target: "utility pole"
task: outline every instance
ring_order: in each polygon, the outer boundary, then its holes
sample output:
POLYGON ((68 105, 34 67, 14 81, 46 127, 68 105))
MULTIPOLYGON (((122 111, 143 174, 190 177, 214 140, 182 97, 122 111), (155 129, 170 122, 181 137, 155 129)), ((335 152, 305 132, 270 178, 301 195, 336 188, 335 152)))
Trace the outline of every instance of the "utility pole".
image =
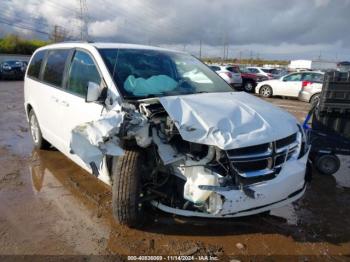
POLYGON ((78 0, 79 4, 79 9, 78 18, 80 21, 80 39, 83 41, 87 41, 88 39, 88 10, 86 0, 78 0))
POLYGON ((202 41, 200 38, 199 51, 199 59, 201 59, 202 55, 202 41))
POLYGON ((242 55, 242 51, 239 51, 239 64, 241 64, 242 55))
POLYGON ((53 42, 58 43, 56 42, 61 42, 65 40, 67 36, 67 32, 66 32, 65 28, 62 27, 58 25, 55 25, 53 30, 50 36, 50 38, 53 42))

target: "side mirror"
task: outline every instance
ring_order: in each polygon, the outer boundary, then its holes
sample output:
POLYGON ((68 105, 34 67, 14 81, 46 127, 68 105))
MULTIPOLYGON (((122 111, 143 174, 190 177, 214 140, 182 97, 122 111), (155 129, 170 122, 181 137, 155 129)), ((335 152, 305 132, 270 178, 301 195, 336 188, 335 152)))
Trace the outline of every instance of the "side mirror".
POLYGON ((98 101, 102 91, 102 89, 99 84, 98 84, 94 82, 88 82, 87 93, 86 98, 86 102, 93 102, 98 101))

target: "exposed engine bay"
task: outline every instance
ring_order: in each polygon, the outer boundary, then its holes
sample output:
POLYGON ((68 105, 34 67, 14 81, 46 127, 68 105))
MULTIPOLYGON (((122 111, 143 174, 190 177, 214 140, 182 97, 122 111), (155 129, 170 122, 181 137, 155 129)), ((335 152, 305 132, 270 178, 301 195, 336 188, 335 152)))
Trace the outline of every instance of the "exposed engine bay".
MULTIPOLYGON (((293 182, 283 188, 275 188, 277 193, 268 193, 275 187, 279 187, 278 183, 282 184, 281 178, 278 178, 283 168, 290 173, 288 169, 293 169, 292 163, 301 158, 306 163, 305 155, 307 150, 302 131, 294 124, 286 127, 284 134, 279 134, 278 139, 274 140, 266 131, 269 127, 262 121, 260 116, 246 108, 240 110, 241 123, 231 123, 227 118, 219 119, 218 127, 214 128, 206 123, 194 105, 190 114, 196 117, 196 121, 184 123, 174 115, 170 116, 167 101, 156 98, 130 103, 123 103, 119 112, 118 120, 108 121, 108 125, 94 122, 92 132, 87 131, 88 123, 76 128, 73 132, 71 146, 75 153, 91 166, 92 170, 101 170, 104 164, 101 156, 108 155, 117 156, 123 154, 123 145, 130 143, 144 151, 146 161, 142 179, 142 193, 144 200, 167 212, 190 216, 198 216, 219 217, 243 215, 253 213, 255 208, 263 207, 266 203, 276 205, 286 200, 300 197, 305 189, 304 181, 305 165, 298 171, 298 175, 286 177, 293 182), (234 145, 240 141, 232 139, 233 129, 237 132, 241 127, 242 132, 235 137, 242 137, 242 148, 234 145), (245 141, 250 134, 244 130, 248 128, 253 131, 260 141, 245 141), (89 142, 95 151, 93 156, 86 157, 87 146, 89 142), (185 140, 183 136, 190 136, 192 132, 194 138, 185 140), (202 132, 202 126, 208 128, 208 132, 202 132), (204 143, 198 143, 187 140, 197 140, 204 143), (252 124, 261 126, 252 129, 252 124), (265 135, 260 135, 256 130, 265 135), (196 138, 196 132, 200 137, 196 138), (214 142, 218 145, 209 144, 214 142), (81 144, 85 145, 83 150, 81 144), (220 126, 224 121, 225 125, 220 126)), ((176 113, 185 109, 176 105, 176 113)), ((179 101, 183 104, 188 101, 179 101)))

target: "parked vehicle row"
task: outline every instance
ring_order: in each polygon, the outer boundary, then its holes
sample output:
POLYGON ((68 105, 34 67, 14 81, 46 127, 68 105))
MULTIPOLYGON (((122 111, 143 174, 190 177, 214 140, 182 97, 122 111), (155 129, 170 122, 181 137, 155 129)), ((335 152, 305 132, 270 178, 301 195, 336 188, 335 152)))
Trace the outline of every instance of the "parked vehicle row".
POLYGON ((242 79, 241 74, 239 70, 239 68, 233 66, 227 65, 229 66, 217 65, 210 65, 209 67, 218 74, 229 84, 234 88, 241 88, 242 86, 242 79))
MULTIPOLYGON (((252 95, 234 91, 224 80, 197 59, 186 53, 154 47, 124 44, 84 43, 63 43, 46 46, 37 50, 32 57, 24 82, 24 103, 35 148, 43 149, 51 144, 91 174, 112 187, 112 203, 114 216, 120 223, 135 227, 141 226, 144 218, 144 206, 151 206, 172 214, 194 217, 221 218, 245 216, 264 212, 290 203, 300 198, 306 190, 306 169, 309 150, 303 130, 295 117, 281 109, 252 95)), ((232 72, 226 68, 219 69, 225 72, 232 72)))
POLYGON ((298 98, 303 101, 312 103, 317 101, 321 92, 324 74, 323 72, 306 71, 302 72, 292 73, 278 79, 264 81, 258 84, 255 89, 255 93, 259 94, 264 97, 280 96, 293 97, 298 98))
POLYGON ((242 89, 247 92, 254 92, 254 89, 258 82, 264 81, 269 79, 268 77, 263 75, 252 73, 247 70, 244 68, 241 69, 239 66, 235 65, 209 65, 210 68, 217 73, 228 83, 234 88, 237 90, 241 90, 242 89))
POLYGON ((27 62, 23 61, 15 60, 10 60, 8 61, 4 61, 0 63, 0 79, 23 79, 27 66, 27 62))

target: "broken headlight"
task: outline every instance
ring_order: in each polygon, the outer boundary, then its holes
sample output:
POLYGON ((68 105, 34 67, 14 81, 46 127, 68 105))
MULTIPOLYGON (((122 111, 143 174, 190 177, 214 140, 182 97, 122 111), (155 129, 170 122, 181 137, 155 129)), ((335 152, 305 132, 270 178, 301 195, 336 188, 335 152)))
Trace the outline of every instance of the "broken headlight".
POLYGON ((299 131, 297 134, 298 149, 296 153, 298 159, 302 158, 308 151, 309 149, 309 145, 307 139, 307 137, 303 129, 300 125, 298 125, 299 131))

